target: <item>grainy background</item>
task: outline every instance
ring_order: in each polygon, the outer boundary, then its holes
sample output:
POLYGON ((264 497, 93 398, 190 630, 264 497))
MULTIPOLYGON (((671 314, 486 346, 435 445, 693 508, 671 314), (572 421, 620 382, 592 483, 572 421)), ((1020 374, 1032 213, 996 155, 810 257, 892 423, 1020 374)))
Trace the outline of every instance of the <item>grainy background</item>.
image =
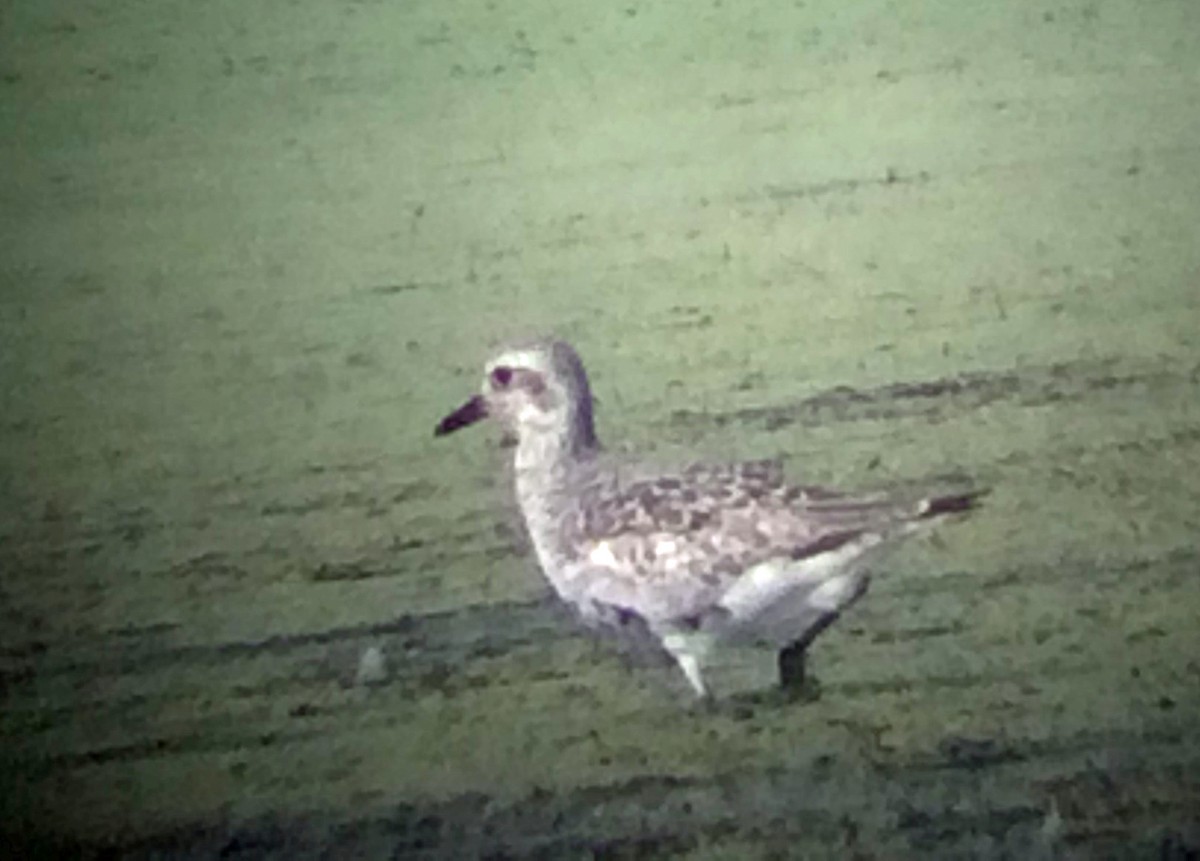
POLYGON ((1200 7, 1190 0, 1061 2, 462 3, 293 0, 104 3, 19 0, 0 6, 0 506, 0 812, 8 844, 29 853, 276 857, 1123 857, 1186 858, 1200 852, 1200 553, 1200 7), (850 485, 888 484, 961 471, 995 488, 983 513, 895 556, 864 601, 814 647, 812 693, 803 703, 737 696, 711 713, 685 708, 676 679, 581 637, 552 608, 507 506, 495 433, 432 440, 432 423, 472 391, 491 344, 542 331, 571 338, 590 365, 605 439, 660 456, 782 456, 797 478, 850 485), (387 684, 353 686, 359 655, 373 645, 388 655, 387 684))

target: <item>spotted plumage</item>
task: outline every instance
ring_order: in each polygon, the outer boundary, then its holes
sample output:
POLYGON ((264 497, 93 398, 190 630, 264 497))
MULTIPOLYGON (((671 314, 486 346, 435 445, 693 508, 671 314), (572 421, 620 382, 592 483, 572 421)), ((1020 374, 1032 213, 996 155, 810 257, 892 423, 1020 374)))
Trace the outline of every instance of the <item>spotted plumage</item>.
POLYGON ((970 510, 979 495, 973 491, 930 495, 853 494, 789 484, 778 462, 760 461, 728 465, 698 464, 672 474, 653 474, 636 463, 612 458, 600 450, 594 430, 590 387, 581 360, 568 344, 554 340, 506 350, 486 365, 483 391, 437 425, 439 436, 491 415, 516 438, 516 493, 542 568, 558 594, 589 624, 622 628, 636 618, 677 661, 697 694, 708 694, 701 670, 713 647, 724 640, 754 640, 782 648, 781 670, 867 588, 866 563, 877 548, 943 516, 970 510))

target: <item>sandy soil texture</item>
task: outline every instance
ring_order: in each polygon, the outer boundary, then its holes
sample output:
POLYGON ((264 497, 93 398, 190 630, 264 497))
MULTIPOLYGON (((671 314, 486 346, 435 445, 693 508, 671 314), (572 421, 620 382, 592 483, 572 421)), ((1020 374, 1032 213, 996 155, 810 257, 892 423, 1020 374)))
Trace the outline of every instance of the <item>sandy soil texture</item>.
POLYGON ((16 0, 0 7, 0 835, 29 856, 600 858, 1196 857, 1200 838, 1200 6, 1190 0, 1015 2, 467 3, 294 0, 105 3, 16 0), (710 712, 686 707, 677 679, 579 635, 549 601, 508 502, 495 432, 433 440, 433 423, 474 389, 491 345, 546 331, 572 339, 590 366, 604 439, 663 457, 783 457, 791 473, 813 482, 866 487, 962 473, 994 489, 983 512, 892 558, 865 600, 814 645, 809 696, 737 695, 710 712), (372 648, 384 657, 371 684, 355 684, 361 656, 372 648))

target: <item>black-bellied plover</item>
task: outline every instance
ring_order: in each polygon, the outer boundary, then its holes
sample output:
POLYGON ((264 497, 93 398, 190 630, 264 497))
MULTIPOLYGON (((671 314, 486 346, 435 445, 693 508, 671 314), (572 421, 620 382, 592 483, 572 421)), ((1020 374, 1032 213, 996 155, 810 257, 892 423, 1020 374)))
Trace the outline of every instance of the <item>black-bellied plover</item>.
POLYGON ((854 494, 786 483, 779 465, 769 461, 724 465, 695 465, 666 476, 601 451, 594 429, 591 391, 583 365, 573 347, 562 341, 547 341, 506 349, 487 363, 481 392, 436 425, 439 437, 491 416, 515 436, 515 493, 541 566, 557 594, 591 626, 622 628, 634 623, 650 631, 677 663, 698 696, 709 695, 701 673, 714 647, 725 641, 767 643, 779 651, 781 683, 793 681, 809 643, 866 590, 872 552, 945 516, 971 510, 980 494, 977 490, 930 495, 854 494))

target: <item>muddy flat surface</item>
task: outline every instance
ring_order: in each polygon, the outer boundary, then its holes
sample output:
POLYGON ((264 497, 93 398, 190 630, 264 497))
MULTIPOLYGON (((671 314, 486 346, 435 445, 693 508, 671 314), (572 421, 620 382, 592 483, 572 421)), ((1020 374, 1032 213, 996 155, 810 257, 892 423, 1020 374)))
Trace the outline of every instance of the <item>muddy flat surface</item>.
POLYGON ((690 4, 279 2, 12 3, 0 9, 0 507, 0 816, 8 844, 36 856, 626 858, 1193 857, 1200 849, 1200 243, 1200 12, 1192 2, 690 4), (491 345, 545 331, 572 339, 591 369, 602 439, 665 459, 781 456, 796 479, 859 487, 967 476, 994 489, 982 512, 894 555, 862 602, 814 645, 805 697, 738 692, 710 711, 691 707, 672 672, 580 635, 548 597, 507 498, 498 436, 489 429, 434 441, 432 425, 472 391, 491 345), (379 684, 355 684, 361 656, 374 647, 387 659, 379 684))

